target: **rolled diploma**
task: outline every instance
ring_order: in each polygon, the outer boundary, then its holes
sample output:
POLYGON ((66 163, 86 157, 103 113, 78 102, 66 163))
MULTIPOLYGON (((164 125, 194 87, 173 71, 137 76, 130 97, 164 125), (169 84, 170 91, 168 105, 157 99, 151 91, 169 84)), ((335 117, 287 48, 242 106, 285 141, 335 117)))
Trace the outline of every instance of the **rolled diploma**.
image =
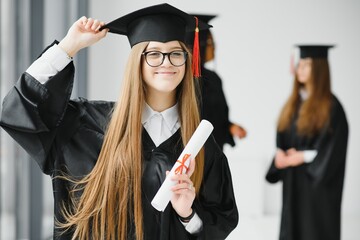
POLYGON ((171 187, 175 185, 177 181, 172 181, 170 178, 176 174, 176 169, 181 169, 181 172, 177 173, 185 173, 187 168, 189 167, 190 161, 192 159, 194 159, 210 135, 213 129, 213 125, 207 120, 202 120, 182 152, 177 161, 172 168, 170 172, 167 176, 153 199, 151 203, 153 207, 159 211, 164 211, 167 205, 171 199, 173 194, 171 187), (181 168, 182 162, 186 167, 181 168))

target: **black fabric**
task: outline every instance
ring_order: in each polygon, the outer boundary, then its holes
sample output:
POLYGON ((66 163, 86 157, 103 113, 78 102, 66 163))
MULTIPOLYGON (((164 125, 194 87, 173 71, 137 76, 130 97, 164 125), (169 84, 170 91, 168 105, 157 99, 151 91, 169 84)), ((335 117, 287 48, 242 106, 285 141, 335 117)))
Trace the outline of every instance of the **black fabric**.
POLYGON ((327 59, 328 55, 328 49, 334 47, 333 45, 298 45, 298 46, 300 49, 300 58, 323 58, 327 59))
MULTIPOLYGON (((90 172, 96 163, 103 142, 104 132, 111 115, 113 103, 101 101, 89 101, 85 99, 69 100, 74 74, 74 67, 72 63, 43 85, 25 72, 5 98, 3 104, 3 110, 0 124, 29 154, 39 165, 43 172, 52 177, 54 200, 54 208, 56 220, 64 221, 61 215, 61 202, 68 204, 70 183, 56 177, 64 173, 77 178, 81 178, 90 172)), ((169 239, 224 239, 238 224, 238 214, 233 191, 231 175, 226 157, 219 148, 211 136, 205 144, 205 158, 204 177, 199 197, 195 199, 193 207, 203 222, 203 229, 198 235, 192 236, 187 232, 179 220, 170 203, 164 212, 158 212, 149 204, 164 179, 166 170, 170 170, 183 149, 180 130, 156 148, 145 129, 142 136, 143 154, 143 191, 144 239, 149 240, 160 239, 164 240, 169 239)), ((61 235, 54 229, 54 239, 71 239, 71 232, 61 235)), ((133 225, 128 231, 133 232, 133 225)))
POLYGON ((210 70, 203 67, 201 71, 202 71, 202 75, 200 79, 201 97, 201 111, 202 118, 206 119, 212 123, 214 127, 213 134, 216 141, 222 150, 225 143, 235 146, 234 140, 230 132, 230 127, 231 123, 229 120, 229 111, 225 96, 223 91, 221 78, 215 72, 210 70))
POLYGON ((343 109, 340 103, 335 96, 333 96, 330 123, 323 129, 321 133, 313 137, 304 137, 296 133, 295 119, 293 119, 291 127, 288 131, 277 133, 277 147, 283 150, 294 148, 298 150, 317 150, 318 152, 313 162, 280 170, 275 167, 273 160, 265 178, 271 183, 283 181, 283 200, 280 235, 280 240, 317 240, 321 239, 334 240, 340 240, 341 214, 341 204, 345 167, 348 136, 348 126, 346 117, 343 109))
MULTIPOLYGON (((194 17, 170 5, 165 3, 144 8, 133 12, 119 18, 107 24, 100 29, 108 28, 110 33, 125 35, 128 37, 131 47, 140 42, 149 41, 153 41, 166 42, 176 40, 184 42, 185 38, 185 33, 188 31, 195 31, 196 25, 194 17)), ((198 28, 200 31, 207 29, 211 26, 199 20, 198 24, 198 28)))

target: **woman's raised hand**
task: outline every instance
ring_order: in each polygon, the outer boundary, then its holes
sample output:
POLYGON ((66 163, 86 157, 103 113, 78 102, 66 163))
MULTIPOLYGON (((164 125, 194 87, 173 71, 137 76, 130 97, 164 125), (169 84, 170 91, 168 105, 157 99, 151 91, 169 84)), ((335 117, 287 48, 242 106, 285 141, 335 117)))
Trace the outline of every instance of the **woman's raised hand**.
POLYGON ((103 22, 98 21, 100 20, 89 18, 84 16, 79 19, 71 26, 63 40, 59 43, 59 47, 60 47, 72 58, 77 52, 83 48, 90 46, 106 36, 108 29, 104 29, 101 31, 99 31, 100 27, 104 26, 106 24, 103 22))

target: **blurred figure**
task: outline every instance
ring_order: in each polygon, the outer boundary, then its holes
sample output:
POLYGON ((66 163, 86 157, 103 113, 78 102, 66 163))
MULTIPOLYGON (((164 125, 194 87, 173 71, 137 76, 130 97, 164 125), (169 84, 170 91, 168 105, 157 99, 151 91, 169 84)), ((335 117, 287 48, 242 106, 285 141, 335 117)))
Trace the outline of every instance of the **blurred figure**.
MULTIPOLYGON (((229 117, 229 110, 223 90, 222 85, 222 81, 216 72, 210 70, 205 67, 205 63, 213 61, 215 56, 215 46, 211 32, 209 29, 208 29, 199 33, 199 37, 201 61, 201 77, 199 82, 201 91, 201 112, 202 118, 209 120, 214 126, 213 136, 222 150, 225 143, 235 146, 234 137, 242 138, 246 137, 247 132, 244 128, 234 123, 230 122, 229 117)), ((214 15, 191 14, 197 17, 202 21, 207 23, 216 16, 214 15)), ((187 43, 190 48, 193 48, 193 34, 190 33, 187 39, 187 43)))
POLYGON ((295 71, 294 87, 288 100, 285 104, 279 117, 277 129, 277 151, 265 178, 271 183, 283 181, 283 201, 280 234, 280 240, 340 240, 341 214, 341 205, 348 136, 348 126, 346 117, 340 101, 331 93, 329 64, 327 59, 328 51, 332 46, 308 46, 300 46, 300 59, 295 71))

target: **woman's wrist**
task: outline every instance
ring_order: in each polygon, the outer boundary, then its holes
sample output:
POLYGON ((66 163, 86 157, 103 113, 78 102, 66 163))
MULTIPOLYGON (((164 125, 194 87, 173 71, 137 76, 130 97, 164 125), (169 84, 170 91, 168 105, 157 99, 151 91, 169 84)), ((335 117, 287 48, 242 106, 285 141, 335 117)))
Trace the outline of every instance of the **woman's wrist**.
POLYGON ((183 217, 178 214, 179 219, 184 223, 186 223, 190 222, 190 221, 193 217, 195 214, 195 210, 193 209, 191 209, 191 212, 188 216, 184 217, 183 217))
POLYGON ((73 41, 71 41, 65 37, 65 38, 60 41, 58 45, 61 49, 65 51, 69 57, 73 58, 80 49, 76 46, 73 44, 73 41))

